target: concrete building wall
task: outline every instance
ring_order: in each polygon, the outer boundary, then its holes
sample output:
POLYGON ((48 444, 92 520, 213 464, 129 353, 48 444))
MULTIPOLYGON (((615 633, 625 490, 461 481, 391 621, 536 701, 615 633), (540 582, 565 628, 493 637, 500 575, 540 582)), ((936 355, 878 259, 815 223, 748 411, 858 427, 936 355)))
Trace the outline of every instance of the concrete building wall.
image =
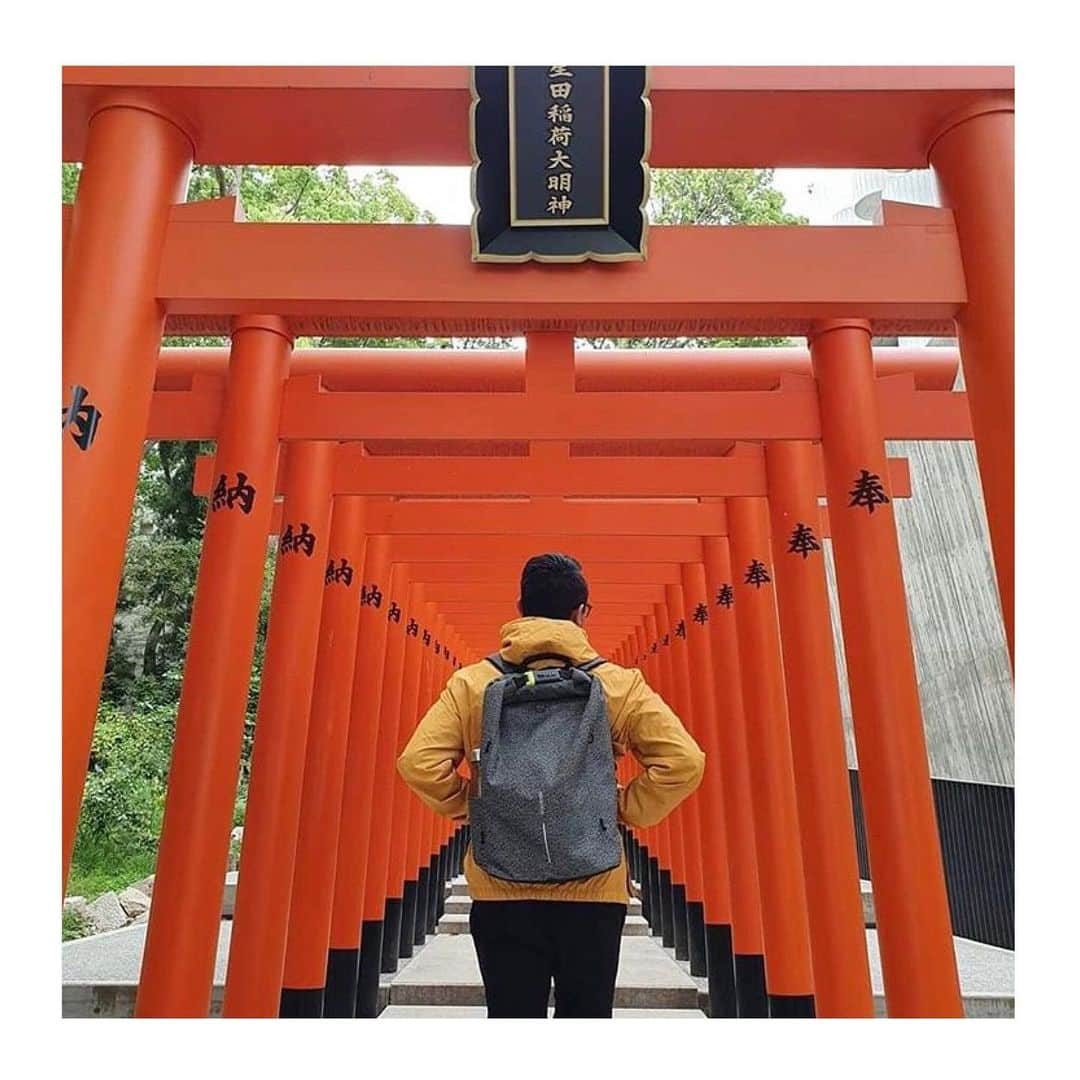
MULTIPOLYGON (((907 456, 911 466, 913 498, 894 501, 922 708, 932 775, 945 778, 1006 784, 1014 783, 1014 740, 1011 672, 1002 626, 973 444, 967 443, 889 443, 890 456, 907 456)), ((833 609, 833 623, 850 767, 857 767, 831 546, 827 541, 825 549, 833 609)))

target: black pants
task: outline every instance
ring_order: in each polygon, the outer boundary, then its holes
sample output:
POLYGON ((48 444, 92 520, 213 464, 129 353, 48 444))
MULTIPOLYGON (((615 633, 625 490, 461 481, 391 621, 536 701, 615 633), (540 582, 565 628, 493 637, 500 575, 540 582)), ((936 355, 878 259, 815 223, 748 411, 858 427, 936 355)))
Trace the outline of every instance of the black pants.
POLYGON ((546 1018, 552 979, 555 991, 555 1017, 611 1018, 622 930, 626 914, 625 905, 615 903, 523 900, 519 901, 473 901, 469 923, 483 979, 489 1018, 546 1018))

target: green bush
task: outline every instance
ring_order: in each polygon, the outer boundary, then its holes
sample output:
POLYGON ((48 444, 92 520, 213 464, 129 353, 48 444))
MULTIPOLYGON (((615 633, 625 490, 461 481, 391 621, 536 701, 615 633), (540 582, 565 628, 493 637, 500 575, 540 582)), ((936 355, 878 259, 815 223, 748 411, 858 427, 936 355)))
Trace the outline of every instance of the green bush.
POLYGON ((91 928, 77 912, 66 908, 62 915, 62 941, 74 940, 85 936, 90 932, 91 928))
POLYGON ((175 721, 175 707, 151 704, 131 709, 103 703, 96 724, 84 794, 76 846, 76 862, 81 850, 112 848, 118 853, 136 854, 154 850, 160 830, 175 721))
MULTIPOLYGON (((119 705, 102 702, 94 735, 72 865, 67 890, 69 895, 81 895, 90 900, 108 890, 118 891, 155 871, 175 726, 176 706, 159 704, 149 687, 141 701, 119 705)), ((248 716, 245 725, 244 752, 233 824, 242 825, 246 806, 247 781, 253 718, 248 716)))

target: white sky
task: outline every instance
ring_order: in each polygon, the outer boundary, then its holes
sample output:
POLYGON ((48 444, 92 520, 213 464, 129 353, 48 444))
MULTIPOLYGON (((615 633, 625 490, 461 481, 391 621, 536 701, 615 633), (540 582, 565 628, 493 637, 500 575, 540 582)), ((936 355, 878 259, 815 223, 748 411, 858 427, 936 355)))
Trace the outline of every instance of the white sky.
MULTIPOLYGON (((774 178, 775 186, 785 194, 787 211, 807 216, 813 225, 829 224, 834 213, 852 205, 852 184, 856 169, 777 169, 774 178)), ((470 222, 472 210, 469 192, 470 167, 386 166, 399 177, 402 188, 418 206, 432 212, 439 223, 464 225, 470 222)), ((372 171, 374 167, 351 167, 350 171, 359 175, 372 171)))

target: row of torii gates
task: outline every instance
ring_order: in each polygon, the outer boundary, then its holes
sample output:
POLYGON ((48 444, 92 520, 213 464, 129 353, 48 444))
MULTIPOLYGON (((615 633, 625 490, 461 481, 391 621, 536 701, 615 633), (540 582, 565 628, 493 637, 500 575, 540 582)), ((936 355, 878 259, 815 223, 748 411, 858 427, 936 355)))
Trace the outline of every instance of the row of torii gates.
POLYGON ((905 460, 888 460, 884 440, 975 438, 1010 644, 1012 583, 1012 72, 1001 69, 652 69, 653 166, 934 164, 950 210, 887 204, 880 228, 654 228, 648 262, 615 266, 480 266, 470 263, 467 228, 246 224, 235 199, 182 203, 190 161, 467 163, 467 68, 67 68, 64 77, 64 157, 85 165, 64 235, 64 869, 70 857, 144 439, 216 439, 195 480, 209 501, 136 1015, 206 1016, 210 1003, 224 875, 268 533, 279 539, 224 1004, 226 1016, 375 1015, 378 976, 430 929, 465 838, 411 797, 394 772, 395 755, 452 668, 489 653, 513 607, 521 562, 540 550, 567 550, 582 560, 593 591, 589 635, 602 655, 642 669, 686 721, 710 760, 701 789, 661 826, 626 835, 651 914, 709 977, 712 1014, 777 1015, 862 1016, 873 1014, 822 541, 832 537, 888 1012, 893 1016, 962 1016, 892 502, 912 494, 905 460), (295 335, 525 334, 522 352, 292 349, 295 335), (805 335, 810 349, 574 351, 574 336, 805 335), (956 351, 871 348, 871 335, 958 333, 967 391, 955 392, 956 351), (229 333, 230 349, 160 349, 162 333, 229 333))

